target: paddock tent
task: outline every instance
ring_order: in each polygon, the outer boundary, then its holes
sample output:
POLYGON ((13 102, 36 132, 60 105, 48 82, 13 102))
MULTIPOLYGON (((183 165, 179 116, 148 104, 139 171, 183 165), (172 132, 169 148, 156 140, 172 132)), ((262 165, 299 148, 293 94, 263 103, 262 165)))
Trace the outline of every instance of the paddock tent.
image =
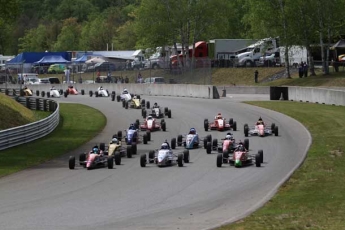
POLYGON ((66 60, 69 61, 71 60, 71 53, 69 52, 24 52, 20 54, 19 54, 14 58, 7 62, 6 65, 16 65, 25 63, 32 64, 39 61, 40 60, 44 57, 47 56, 60 56, 66 60))
POLYGON ((39 60, 40 61, 35 62, 35 64, 63 64, 71 62, 65 59, 61 56, 55 55, 52 56, 46 56, 39 60))
POLYGON ((88 60, 88 56, 91 56, 89 55, 84 55, 80 57, 73 61, 76 63, 84 63, 88 60))

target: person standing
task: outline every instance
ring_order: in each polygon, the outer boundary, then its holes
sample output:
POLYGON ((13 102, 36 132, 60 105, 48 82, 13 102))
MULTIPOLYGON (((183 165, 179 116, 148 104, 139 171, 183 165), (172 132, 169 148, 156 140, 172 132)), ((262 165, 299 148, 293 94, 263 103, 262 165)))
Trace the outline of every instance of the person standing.
POLYGON ((70 71, 68 67, 66 67, 64 71, 65 73, 65 80, 68 85, 70 82, 70 71))
POLYGON ((259 75, 258 70, 256 70, 254 75, 255 77, 254 76, 255 83, 258 83, 258 73, 259 75))
POLYGON ((303 69, 304 77, 307 77, 308 75, 308 69, 309 67, 307 63, 305 62, 304 61, 303 69))
POLYGON ((299 77, 300 78, 304 77, 303 76, 303 72, 304 74, 303 69, 303 62, 301 62, 298 67, 299 77))

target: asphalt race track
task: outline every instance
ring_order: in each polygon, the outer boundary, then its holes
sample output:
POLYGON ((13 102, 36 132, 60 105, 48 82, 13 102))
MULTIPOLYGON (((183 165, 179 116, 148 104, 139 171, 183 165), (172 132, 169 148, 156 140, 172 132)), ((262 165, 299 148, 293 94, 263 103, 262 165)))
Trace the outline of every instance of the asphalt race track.
MULTIPOLYGON (((68 158, 72 153, 78 157, 80 152, 89 151, 94 144, 102 142, 109 142, 113 134, 125 129, 138 118, 142 120, 140 110, 131 109, 125 110, 120 103, 111 101, 110 98, 99 98, 77 95, 56 100, 87 104, 100 110, 106 115, 108 122, 104 131, 88 144, 75 151, 48 163, 0 179, 0 230, 45 230, 49 229, 60 230, 89 230, 100 229, 104 230, 123 229, 185 229, 192 230, 209 229, 242 218, 263 205, 276 191, 278 187, 303 160, 311 141, 310 133, 298 122, 282 114, 236 102, 245 99, 254 99, 258 96, 232 96, 218 100, 172 97, 142 97, 152 103, 156 102, 163 107, 168 106, 172 111, 172 119, 166 118, 167 132, 158 131, 151 134, 152 141, 147 145, 139 144, 138 155, 134 155, 132 159, 122 158, 122 164, 112 169, 103 168, 89 171, 78 166, 75 170, 68 170, 68 158), (266 123, 275 122, 279 127, 279 137, 271 136, 263 138, 249 136, 251 153, 255 153, 262 148, 264 152, 264 164, 259 168, 254 166, 236 168, 225 165, 221 168, 216 167, 216 153, 207 155, 205 149, 201 148, 190 151, 192 163, 184 164, 184 168, 174 167, 159 168, 150 164, 145 168, 140 167, 140 154, 158 148, 165 139, 170 140, 180 134, 186 134, 191 127, 195 127, 201 137, 211 133, 213 138, 223 139, 225 133, 214 131, 204 132, 203 127, 203 118, 213 119, 217 112, 221 112, 227 119, 232 117, 237 123, 239 131, 233 132, 237 140, 244 140, 243 123, 254 124, 260 115, 266 123)), ((179 147, 174 151, 182 151, 183 147, 179 147)))

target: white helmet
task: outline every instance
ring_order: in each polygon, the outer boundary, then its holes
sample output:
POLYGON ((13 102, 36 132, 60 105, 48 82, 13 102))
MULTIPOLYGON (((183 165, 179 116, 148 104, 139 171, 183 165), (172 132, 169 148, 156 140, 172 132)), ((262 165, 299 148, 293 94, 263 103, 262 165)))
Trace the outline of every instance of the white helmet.
POLYGON ((134 96, 133 99, 137 99, 137 96, 134 96))
POLYGON ((161 149, 169 149, 168 145, 165 143, 164 142, 161 146, 161 149))
POLYGON ((230 140, 232 139, 232 136, 228 134, 229 135, 226 135, 225 139, 230 140))
POLYGON ((125 89, 124 88, 123 93, 128 93, 128 91, 129 90, 125 89))
POLYGON ((118 139, 117 138, 113 138, 112 141, 112 143, 118 144, 118 139))

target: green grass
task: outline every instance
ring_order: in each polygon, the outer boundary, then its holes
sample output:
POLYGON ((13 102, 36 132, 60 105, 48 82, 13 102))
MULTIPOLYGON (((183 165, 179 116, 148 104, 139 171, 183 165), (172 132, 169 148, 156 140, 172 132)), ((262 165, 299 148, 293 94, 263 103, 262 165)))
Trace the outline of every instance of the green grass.
POLYGON ((69 104, 60 104, 60 123, 56 129, 52 133, 45 137, 29 143, 6 150, 1 151, 0 156, 1 156, 0 167, 0 177, 10 174, 41 163, 67 153, 68 152, 74 150, 88 141, 98 134, 106 125, 106 118, 100 111, 84 105, 67 103, 69 104))
POLYGON ((341 107, 313 104, 293 102, 247 102, 250 104, 266 108, 280 112, 292 117, 305 125, 311 133, 313 139, 312 144, 305 162, 280 189, 278 193, 262 208, 248 217, 233 224, 219 228, 221 230, 268 229, 268 230, 287 229, 317 229, 334 230, 345 229, 345 159, 344 154, 345 144, 344 140, 345 132, 345 107, 341 107))

